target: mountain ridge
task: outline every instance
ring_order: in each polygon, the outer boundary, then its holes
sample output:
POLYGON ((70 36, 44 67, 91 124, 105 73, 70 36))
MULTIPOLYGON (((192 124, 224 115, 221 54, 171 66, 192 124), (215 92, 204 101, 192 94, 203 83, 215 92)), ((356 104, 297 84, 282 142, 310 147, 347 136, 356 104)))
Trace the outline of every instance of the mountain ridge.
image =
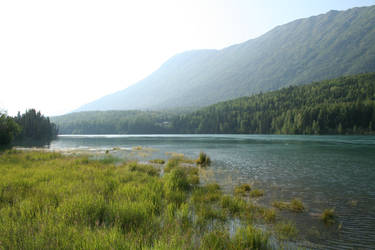
POLYGON ((219 102, 263 92, 279 89, 285 86, 306 84, 314 81, 318 81, 342 76, 375 71, 375 26, 375 6, 354 8, 344 11, 330 11, 325 14, 299 19, 286 24, 277 26, 259 37, 218 50, 194 50, 180 53, 172 57, 165 62, 155 71, 144 79, 125 89, 104 97, 80 107, 75 111, 96 110, 129 110, 133 109, 148 110, 155 110, 185 107, 200 107, 219 102))

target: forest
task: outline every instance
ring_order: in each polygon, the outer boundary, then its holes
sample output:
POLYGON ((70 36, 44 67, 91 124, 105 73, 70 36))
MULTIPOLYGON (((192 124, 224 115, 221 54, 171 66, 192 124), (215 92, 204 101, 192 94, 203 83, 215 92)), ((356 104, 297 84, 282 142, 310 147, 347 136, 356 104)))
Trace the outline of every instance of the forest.
POLYGON ((291 86, 278 91, 270 92, 249 97, 245 97, 213 105, 190 114, 180 116, 174 119, 173 126, 179 133, 229 133, 260 134, 364 134, 373 133, 375 128, 375 73, 345 77, 314 83, 303 86, 291 86))
POLYGON ((149 134, 172 133, 216 133, 269 134, 373 134, 375 129, 375 73, 368 73, 323 81, 301 86, 290 86, 279 90, 236 99, 216 104, 191 112, 184 113, 159 111, 99 111, 79 112, 51 118, 58 126, 61 134, 149 134))
POLYGON ((38 113, 35 109, 29 109, 22 115, 18 111, 18 114, 16 117, 9 117, 6 113, 2 113, 0 117, 0 147, 5 147, 9 145, 14 142, 21 145, 28 144, 36 142, 40 142, 40 144, 44 144, 49 142, 57 137, 58 131, 57 126, 53 123, 50 122, 49 118, 42 115, 40 111, 38 113))

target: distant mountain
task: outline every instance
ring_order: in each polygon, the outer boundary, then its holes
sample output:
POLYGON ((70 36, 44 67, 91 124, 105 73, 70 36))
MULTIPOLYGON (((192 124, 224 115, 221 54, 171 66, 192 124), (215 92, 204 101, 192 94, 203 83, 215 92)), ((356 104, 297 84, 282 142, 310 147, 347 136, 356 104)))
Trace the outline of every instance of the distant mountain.
POLYGON ((256 93, 279 89, 285 86, 306 84, 310 82, 333 78, 341 76, 367 72, 375 72, 375 6, 350 9, 346 11, 331 11, 325 14, 298 20, 277 27, 265 34, 255 39, 220 50, 200 50, 187 52, 176 55, 163 64, 157 71, 130 87, 80 107, 77 111, 96 110, 126 110, 135 109, 148 110, 169 109, 179 107, 200 107, 223 101, 256 93))
POLYGON ((57 117, 52 117, 51 120, 58 125, 60 133, 65 134, 162 134, 167 133, 174 134, 178 133, 229 134, 237 133, 248 134, 375 134, 375 73, 370 73, 337 78, 300 86, 290 86, 279 90, 218 103, 200 109, 194 112, 180 113, 153 111, 88 111, 73 113, 57 117))

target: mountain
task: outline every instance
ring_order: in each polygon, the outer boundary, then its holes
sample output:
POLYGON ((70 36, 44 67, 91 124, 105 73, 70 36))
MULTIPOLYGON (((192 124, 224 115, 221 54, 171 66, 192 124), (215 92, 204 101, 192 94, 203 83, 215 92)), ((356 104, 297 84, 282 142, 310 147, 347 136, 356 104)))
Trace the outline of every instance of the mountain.
POLYGON ((250 97, 243 97, 211 105, 189 113, 178 113, 154 111, 89 111, 73 113, 57 117, 52 117, 51 120, 58 125, 60 133, 65 134, 150 134, 173 133, 207 133, 282 134, 374 134, 375 130, 375 73, 369 73, 360 75, 348 76, 314 83, 301 86, 289 86, 280 90, 257 94, 250 97))
POLYGON ((202 50, 190 51, 176 55, 163 64, 159 69, 144 79, 125 89, 80 107, 77 111, 94 110, 128 110, 132 109, 151 110, 169 109, 179 107, 199 107, 243 96, 279 89, 285 86, 306 84, 311 82, 342 76, 375 71, 375 6, 350 9, 346 11, 331 11, 325 14, 297 20, 277 27, 265 34, 255 39, 220 50, 202 50))

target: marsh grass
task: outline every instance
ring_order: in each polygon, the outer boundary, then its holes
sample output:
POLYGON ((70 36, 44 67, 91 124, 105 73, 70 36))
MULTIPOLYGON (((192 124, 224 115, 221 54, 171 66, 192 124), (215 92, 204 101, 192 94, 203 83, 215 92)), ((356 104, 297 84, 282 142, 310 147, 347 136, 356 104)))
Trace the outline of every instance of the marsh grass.
POLYGON ((331 208, 332 209, 325 209, 321 215, 321 218, 326 225, 330 225, 335 223, 336 219, 335 209, 331 208))
POLYGON ((275 230, 278 237, 282 240, 287 240, 296 239, 297 235, 298 235, 298 231, 294 223, 290 222, 281 222, 275 225, 275 230))
POLYGON ((8 150, 0 154, 0 249, 264 249, 268 248, 268 234, 251 226, 255 217, 272 223, 275 219, 275 211, 259 207, 244 198, 223 194, 220 186, 214 183, 202 185, 198 185, 199 181, 200 169, 194 166, 182 166, 183 160, 171 161, 170 169, 161 177, 159 168, 150 165, 133 162, 120 162, 111 158, 94 160, 87 156, 69 156, 52 152, 8 150), (234 236, 229 234, 229 221, 240 220, 240 225, 234 236))
POLYGON ((235 195, 239 195, 246 196, 251 190, 251 186, 248 184, 242 184, 234 188, 234 193, 235 195))
POLYGON ((205 153, 204 152, 200 152, 198 159, 196 160, 196 164, 201 167, 205 167, 210 166, 211 162, 211 160, 209 156, 205 153))
POLYGON ((274 201, 271 205, 281 210, 287 210, 292 211, 298 213, 304 212, 305 210, 304 204, 298 199, 294 198, 292 201, 288 202, 274 201))
POLYGON ((151 163, 158 164, 162 164, 160 165, 165 164, 165 160, 161 159, 153 159, 148 161, 151 163))

